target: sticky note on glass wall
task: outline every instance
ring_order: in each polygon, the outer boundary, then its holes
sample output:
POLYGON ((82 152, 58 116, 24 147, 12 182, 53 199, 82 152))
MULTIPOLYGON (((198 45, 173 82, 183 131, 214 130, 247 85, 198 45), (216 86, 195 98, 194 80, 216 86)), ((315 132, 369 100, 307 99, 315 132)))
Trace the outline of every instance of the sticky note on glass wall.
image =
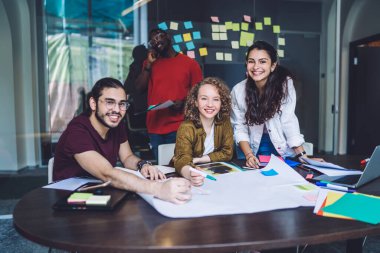
POLYGON ((254 33, 246 32, 242 31, 240 35, 240 46, 250 46, 254 40, 254 33))
POLYGON ((193 34, 193 38, 194 40, 197 39, 201 39, 201 35, 200 31, 195 31, 191 34, 193 34))
POLYGON ((168 28, 167 24, 165 23, 167 22, 163 22, 158 24, 158 28, 162 29, 163 30, 167 30, 168 28))
POLYGON ((235 31, 240 31, 240 24, 238 23, 233 23, 232 26, 232 30, 235 31))
POLYGON ((251 16, 247 15, 244 15, 243 18, 244 21, 250 23, 251 21, 251 16))
POLYGON ((211 27, 212 32, 219 32, 220 30, 219 29, 219 25, 215 24, 212 24, 211 27))
POLYGON ((183 39, 185 42, 193 40, 192 39, 191 34, 190 33, 187 33, 183 34, 183 39))
POLYGON ((273 25, 273 33, 280 33, 280 26, 278 25, 273 25))
POLYGON ((285 46, 285 38, 278 38, 278 45, 283 46, 285 46))
POLYGON ((269 17, 264 17, 264 25, 271 25, 271 18, 269 17))
POLYGON ((220 40, 227 40, 228 38, 227 37, 227 33, 220 33, 219 37, 220 35, 220 40))
POLYGON ((231 47, 234 49, 239 49, 239 42, 237 41, 231 41, 231 47))
POLYGON ((179 45, 174 44, 173 47, 173 48, 176 52, 180 52, 181 50, 179 45))
POLYGON ((186 45, 187 50, 193 50, 195 47, 194 43, 191 41, 189 42, 187 42, 186 45))
POLYGON ((192 29, 193 27, 192 21, 185 21, 184 24, 185 29, 192 29))
POLYGON ((241 30, 246 31, 248 31, 249 25, 248 23, 242 22, 241 25, 241 30))
POLYGON ((205 48, 199 48, 200 57, 201 56, 207 56, 208 54, 207 48, 203 47, 205 48))
POLYGON ((170 22, 170 29, 173 30, 178 30, 178 23, 176 22, 170 22))
POLYGON ((225 25, 219 25, 219 32, 226 32, 227 31, 225 25))
POLYGON ((263 30, 263 26, 262 22, 255 22, 255 29, 258 30, 263 30))
POLYGON ((194 59, 195 57, 195 52, 193 51, 187 51, 187 56, 194 59))
POLYGON ((224 56, 224 60, 227 61, 232 61, 232 54, 230 53, 225 53, 224 56))
POLYGON ((216 60, 223 60, 224 59, 223 52, 216 52, 216 60))
POLYGON ((282 58, 284 57, 284 50, 280 49, 278 49, 277 52, 278 56, 282 58))
POLYGON ((234 24, 230 21, 229 21, 225 22, 226 31, 227 30, 232 30, 232 24, 234 24))
POLYGON ((212 33, 212 40, 220 40, 220 33, 212 33))
POLYGON ((176 35, 174 35, 173 38, 175 43, 179 43, 183 41, 182 36, 178 34, 176 35))
POLYGON ((214 22, 219 23, 219 17, 215 16, 211 16, 211 21, 214 22))

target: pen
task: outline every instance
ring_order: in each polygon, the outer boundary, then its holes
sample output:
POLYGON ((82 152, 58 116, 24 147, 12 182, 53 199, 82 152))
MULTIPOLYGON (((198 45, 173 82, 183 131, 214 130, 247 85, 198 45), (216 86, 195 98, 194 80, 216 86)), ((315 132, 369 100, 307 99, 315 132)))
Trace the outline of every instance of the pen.
POLYGON ((327 189, 343 191, 348 192, 355 192, 355 191, 350 189, 347 187, 337 185, 321 182, 316 182, 316 185, 327 189))
POLYGON ((190 166, 190 171, 192 171, 201 175, 204 177, 209 179, 212 180, 216 181, 216 178, 212 176, 207 174, 207 173, 204 172, 191 167, 190 166))

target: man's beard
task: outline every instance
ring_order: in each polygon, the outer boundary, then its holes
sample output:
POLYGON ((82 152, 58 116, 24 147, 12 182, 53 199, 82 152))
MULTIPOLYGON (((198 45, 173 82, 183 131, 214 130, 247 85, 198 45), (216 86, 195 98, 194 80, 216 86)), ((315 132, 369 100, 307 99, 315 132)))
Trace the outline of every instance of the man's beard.
MULTIPOLYGON (((103 125, 108 128, 115 128, 119 125, 113 126, 112 126, 106 123, 106 121, 99 115, 98 106, 96 109, 95 115, 98 121, 103 125)), ((120 116, 121 120, 122 119, 122 115, 119 113, 112 111, 113 112, 106 113, 104 117, 106 116, 115 114, 120 116)), ((119 123, 120 125, 120 122, 119 123)))

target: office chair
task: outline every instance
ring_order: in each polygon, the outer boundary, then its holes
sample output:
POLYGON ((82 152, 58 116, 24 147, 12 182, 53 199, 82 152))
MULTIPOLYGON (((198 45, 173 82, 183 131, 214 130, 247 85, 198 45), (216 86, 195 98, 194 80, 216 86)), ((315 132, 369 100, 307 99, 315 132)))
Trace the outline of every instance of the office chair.
POLYGON ((307 142, 306 141, 303 145, 305 151, 308 156, 313 156, 313 143, 307 142))
POLYGON ((158 146, 158 165, 167 165, 171 162, 170 161, 174 155, 175 143, 170 143, 168 144, 162 144, 158 146))

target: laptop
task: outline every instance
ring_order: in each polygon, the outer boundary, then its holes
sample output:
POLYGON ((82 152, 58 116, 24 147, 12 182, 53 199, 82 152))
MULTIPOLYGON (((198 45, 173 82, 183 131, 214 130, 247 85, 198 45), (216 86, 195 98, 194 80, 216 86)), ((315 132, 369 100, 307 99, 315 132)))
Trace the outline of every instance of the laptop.
POLYGON ((371 156, 369 161, 368 161, 364 170, 362 174, 360 175, 333 176, 322 175, 314 178, 315 181, 325 181, 330 182, 334 184, 348 187, 354 189, 358 188, 363 185, 379 177, 380 177, 380 146, 377 146, 371 156))
POLYGON ((110 195, 111 197, 107 205, 97 205, 75 204, 69 204, 67 201, 71 194, 75 192, 71 192, 66 196, 58 200, 53 206, 53 210, 90 210, 109 211, 113 210, 121 203, 123 199, 125 199, 127 195, 131 195, 132 193, 127 191, 118 189, 110 187, 103 188, 91 191, 86 192, 93 193, 96 195, 110 195))

